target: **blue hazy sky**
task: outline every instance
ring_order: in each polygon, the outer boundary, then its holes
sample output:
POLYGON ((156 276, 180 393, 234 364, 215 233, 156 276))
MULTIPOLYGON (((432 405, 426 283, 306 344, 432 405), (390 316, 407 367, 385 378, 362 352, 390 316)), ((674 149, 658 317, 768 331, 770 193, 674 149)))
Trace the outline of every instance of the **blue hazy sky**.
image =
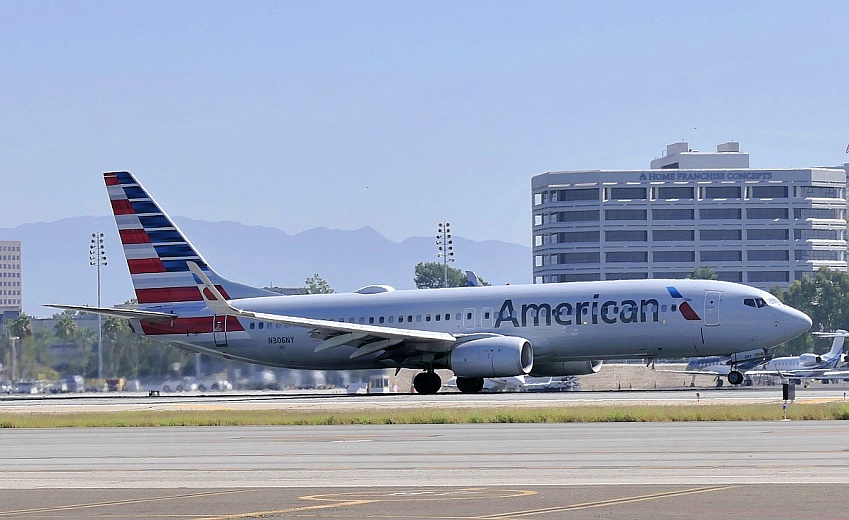
POLYGON ((0 1, 0 227, 110 212, 99 172, 125 169, 134 172, 170 214, 273 226, 292 233, 319 226, 349 230, 369 225, 392 240, 435 233, 437 221, 450 220, 455 234, 474 240, 495 239, 531 245, 530 177, 551 170, 645 168, 669 143, 687 139, 693 148, 712 151, 718 143, 736 139, 751 156, 751 167, 802 167, 843 164, 849 134, 849 1, 766 2, 366 1, 241 2, 0 1))

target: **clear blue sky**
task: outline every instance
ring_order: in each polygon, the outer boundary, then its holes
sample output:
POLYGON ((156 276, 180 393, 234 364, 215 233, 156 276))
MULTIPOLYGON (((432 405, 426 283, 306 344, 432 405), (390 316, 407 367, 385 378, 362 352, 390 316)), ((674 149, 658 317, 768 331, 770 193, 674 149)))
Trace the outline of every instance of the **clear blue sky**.
POLYGON ((437 221, 450 219, 455 234, 474 240, 495 239, 531 245, 530 177, 551 170, 644 168, 670 143, 684 139, 703 151, 728 140, 739 140, 753 167, 800 167, 843 164, 849 137, 849 6, 845 0, 792 2, 636 2, 358 1, 246 2, 184 1, 0 1, 0 177, 2 184, 1 227, 109 212, 99 172, 121 169, 133 171, 171 214, 272 226, 293 233, 318 226, 348 229, 370 226, 393 240, 435 233, 437 221))

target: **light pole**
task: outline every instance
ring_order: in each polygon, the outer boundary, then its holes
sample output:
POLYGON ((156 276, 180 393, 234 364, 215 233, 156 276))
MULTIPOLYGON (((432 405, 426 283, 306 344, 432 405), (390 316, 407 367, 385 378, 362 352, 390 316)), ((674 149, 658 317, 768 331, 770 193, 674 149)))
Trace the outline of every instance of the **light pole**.
POLYGON ((438 233, 436 237, 436 243, 438 247, 438 252, 437 257, 442 258, 443 264, 443 288, 448 287, 448 262, 454 262, 453 241, 450 232, 450 222, 440 222, 438 225, 438 233))
MULTIPOLYGON (((101 266, 107 266, 107 260, 104 245, 104 234, 101 232, 91 234, 90 253, 90 265, 96 267, 97 275, 97 307, 101 307, 101 277, 100 272, 101 266)), ((98 347, 97 352, 98 356, 97 371, 97 378, 102 379, 102 368, 103 363, 102 354, 102 316, 98 313, 98 347)))
POLYGON ((10 336, 9 338, 11 345, 11 380, 13 383, 16 379, 17 365, 17 358, 16 349, 17 341, 20 339, 19 336, 10 336))

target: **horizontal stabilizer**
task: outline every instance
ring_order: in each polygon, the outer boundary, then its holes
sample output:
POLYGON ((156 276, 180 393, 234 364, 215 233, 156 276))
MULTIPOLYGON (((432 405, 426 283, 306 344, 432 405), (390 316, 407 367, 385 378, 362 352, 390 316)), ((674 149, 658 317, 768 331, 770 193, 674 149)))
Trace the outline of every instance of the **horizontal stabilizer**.
POLYGON ((136 319, 154 322, 174 320, 177 316, 172 314, 152 311, 147 311, 136 309, 108 308, 73 305, 55 304, 47 304, 44 306, 87 313, 118 317, 128 319, 136 319))

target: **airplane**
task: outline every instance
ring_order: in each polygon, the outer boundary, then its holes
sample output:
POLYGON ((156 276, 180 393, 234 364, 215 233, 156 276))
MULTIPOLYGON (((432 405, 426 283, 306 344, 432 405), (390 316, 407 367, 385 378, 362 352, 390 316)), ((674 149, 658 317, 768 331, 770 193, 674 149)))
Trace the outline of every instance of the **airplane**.
POLYGON ((57 308, 127 318, 134 332, 195 352, 273 367, 320 370, 338 370, 404 368, 421 370, 412 383, 419 394, 435 394, 442 384, 436 369, 451 369, 457 377, 458 388, 464 392, 480 392, 486 378, 521 376, 564 376, 596 373, 606 359, 706 356, 774 346, 804 333, 811 325, 811 318, 760 289, 729 282, 693 279, 605 281, 410 290, 398 290, 386 285, 370 285, 354 292, 285 296, 229 280, 216 272, 130 172, 104 172, 104 178, 138 302, 132 309, 53 304, 57 308))
POLYGON ((717 356, 695 357, 691 358, 684 370, 663 370, 671 372, 693 375, 708 375, 717 376, 717 383, 721 385, 720 376, 726 376, 731 385, 741 384, 744 380, 744 374, 771 358, 764 349, 755 349, 729 355, 717 356))
POLYGON ((849 336, 849 332, 842 330, 822 333, 818 332, 813 333, 816 337, 827 338, 833 338, 830 350, 826 353, 821 355, 813 353, 804 353, 798 356, 779 357, 762 364, 747 373, 751 375, 778 376, 784 379, 836 379, 849 377, 849 370, 843 369, 837 369, 838 364, 845 361, 843 351, 845 338, 849 336))

